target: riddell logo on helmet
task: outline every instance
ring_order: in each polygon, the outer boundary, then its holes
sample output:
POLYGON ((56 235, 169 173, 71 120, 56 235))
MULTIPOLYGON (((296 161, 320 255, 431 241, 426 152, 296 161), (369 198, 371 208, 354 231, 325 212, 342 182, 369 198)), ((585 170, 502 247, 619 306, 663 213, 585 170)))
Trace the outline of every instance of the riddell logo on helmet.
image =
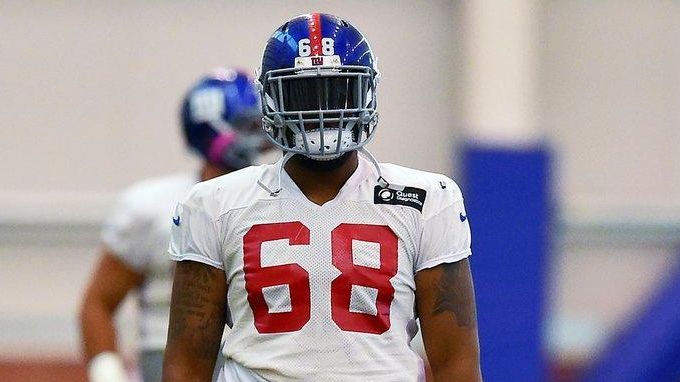
POLYGON ((374 204, 380 204, 401 205, 414 208, 421 212, 423 207, 426 195, 426 191, 425 190, 413 187, 406 187, 402 190, 394 190, 376 185, 374 191, 374 204))
POLYGON ((311 57, 311 61, 312 65, 316 66, 320 66, 323 65, 324 59, 323 61, 323 57, 311 57))

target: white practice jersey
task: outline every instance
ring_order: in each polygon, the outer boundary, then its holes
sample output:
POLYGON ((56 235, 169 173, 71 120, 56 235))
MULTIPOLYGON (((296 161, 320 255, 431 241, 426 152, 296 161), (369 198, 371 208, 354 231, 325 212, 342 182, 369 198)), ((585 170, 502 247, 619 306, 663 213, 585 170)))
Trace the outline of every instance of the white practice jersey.
POLYGON ((234 325, 226 337, 224 353, 232 367, 226 374, 244 381, 359 381, 416 381, 424 379, 421 358, 408 346, 417 330, 415 308, 415 275, 419 270, 463 259, 470 255, 470 233, 460 188, 447 176, 414 170, 390 164, 380 164, 383 177, 392 183, 407 186, 401 191, 383 188, 377 183, 378 175, 372 163, 360 156, 359 166, 334 199, 321 206, 308 200, 278 163, 248 168, 196 185, 184 201, 178 205, 176 215, 180 221, 173 229, 169 252, 173 259, 198 261, 224 270, 228 284, 228 302, 234 325), (258 184, 258 180, 272 190, 277 188, 280 173, 282 191, 275 197, 258 184), (253 374, 244 379, 243 369, 253 374))
POLYGON ((171 231, 173 211, 176 205, 198 181, 197 177, 186 174, 177 174, 138 182, 125 190, 119 198, 113 210, 106 219, 102 233, 103 244, 132 269, 145 276, 145 281, 139 290, 140 316, 140 345, 142 350, 160 350, 165 349, 172 282, 172 271, 174 263, 167 258, 167 249, 171 231))

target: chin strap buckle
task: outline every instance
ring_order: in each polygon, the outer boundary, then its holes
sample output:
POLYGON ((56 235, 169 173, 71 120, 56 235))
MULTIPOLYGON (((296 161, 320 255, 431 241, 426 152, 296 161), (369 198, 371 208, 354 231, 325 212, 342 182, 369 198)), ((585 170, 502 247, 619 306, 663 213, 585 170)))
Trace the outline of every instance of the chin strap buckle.
POLYGON ((390 189, 396 191, 403 191, 406 186, 395 184, 391 184, 383 177, 378 163, 374 156, 367 150, 363 147, 358 149, 358 152, 364 155, 371 161, 375 168, 378 175, 377 183, 383 188, 390 189))
POLYGON ((284 171, 284 167, 286 162, 295 154, 291 152, 287 152, 283 157, 279 166, 277 177, 277 187, 274 191, 265 185, 261 178, 257 180, 257 184, 266 191, 268 192, 271 197, 278 197, 282 189, 282 184, 281 180, 282 176, 282 171, 284 171))

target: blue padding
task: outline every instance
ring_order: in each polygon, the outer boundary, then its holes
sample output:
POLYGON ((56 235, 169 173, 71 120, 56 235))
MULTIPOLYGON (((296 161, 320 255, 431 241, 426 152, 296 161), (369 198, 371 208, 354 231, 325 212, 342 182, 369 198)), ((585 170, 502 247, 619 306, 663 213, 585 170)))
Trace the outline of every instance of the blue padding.
POLYGON ((680 381, 680 264, 678 264, 659 290, 652 297, 648 305, 629 327, 616 338, 594 364, 591 369, 586 372, 583 381, 590 382, 610 381, 625 382, 639 382, 680 381))
POLYGON ((467 144, 463 149, 463 189, 472 231, 473 255, 471 259, 476 291, 483 377, 486 382, 507 381, 544 381, 546 370, 542 342, 546 289, 546 265, 550 248, 549 242, 552 202, 550 152, 546 146, 516 149, 485 147, 467 144))

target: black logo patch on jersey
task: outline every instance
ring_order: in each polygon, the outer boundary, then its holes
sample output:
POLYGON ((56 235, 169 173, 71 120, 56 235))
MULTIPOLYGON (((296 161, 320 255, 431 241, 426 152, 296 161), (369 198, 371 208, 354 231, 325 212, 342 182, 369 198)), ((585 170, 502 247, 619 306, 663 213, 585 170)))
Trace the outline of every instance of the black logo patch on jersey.
POLYGON ((376 185, 374 189, 374 204, 380 204, 401 205, 414 208, 421 212, 423 207, 426 196, 426 191, 422 189, 413 187, 406 187, 401 191, 381 187, 380 185, 376 185))

